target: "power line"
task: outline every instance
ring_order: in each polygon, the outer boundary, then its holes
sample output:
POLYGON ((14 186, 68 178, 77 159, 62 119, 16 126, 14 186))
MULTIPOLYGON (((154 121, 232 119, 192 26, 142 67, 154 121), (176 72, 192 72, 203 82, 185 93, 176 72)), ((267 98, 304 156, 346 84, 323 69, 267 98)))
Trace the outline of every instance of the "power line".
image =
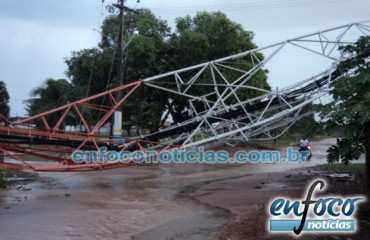
POLYGON ((245 3, 223 4, 203 5, 190 7, 188 6, 168 7, 152 8, 150 9, 157 10, 162 10, 166 11, 169 10, 173 11, 174 9, 185 10, 189 10, 202 8, 213 9, 225 8, 234 9, 247 8, 259 8, 263 7, 270 8, 280 7, 299 6, 308 4, 319 5, 331 3, 344 2, 355 1, 359 1, 357 0, 303 0, 283 0, 279 1, 264 1, 245 3))
POLYGON ((229 4, 218 4, 210 5, 190 6, 192 7, 187 6, 165 7, 151 7, 150 9, 154 12, 161 14, 187 13, 191 12, 204 11, 214 11, 218 10, 225 11, 249 11, 258 10, 273 9, 295 7, 324 5, 328 4, 345 3, 359 1, 359 0, 312 0, 282 0, 280 1, 270 1, 248 2, 229 4))
POLYGON ((11 98, 9 99, 11 100, 18 101, 22 101, 22 102, 26 100, 23 99, 11 98))

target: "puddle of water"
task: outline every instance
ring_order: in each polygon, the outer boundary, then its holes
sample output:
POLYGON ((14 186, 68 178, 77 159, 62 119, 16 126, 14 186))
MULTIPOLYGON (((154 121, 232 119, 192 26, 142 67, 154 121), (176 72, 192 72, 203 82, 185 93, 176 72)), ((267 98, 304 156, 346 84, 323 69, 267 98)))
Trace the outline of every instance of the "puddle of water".
POLYGON ((332 177, 335 178, 348 178, 352 176, 349 174, 338 173, 334 173, 332 174, 324 174, 324 176, 332 177))
POLYGON ((263 186, 267 187, 265 188, 274 189, 282 189, 286 187, 287 185, 283 183, 275 182, 277 183, 272 183, 268 182, 270 183, 265 183, 263 186))
POLYGON ((19 182, 32 181, 36 179, 32 178, 18 177, 9 177, 8 176, 7 181, 11 183, 15 182, 19 182))
POLYGON ((155 239, 186 239, 199 240, 210 239, 210 233, 215 232, 217 228, 218 228, 227 223, 231 220, 231 214, 223 210, 219 209, 219 210, 198 209, 198 211, 194 211, 177 218, 165 223, 133 236, 132 239, 149 240, 154 239, 153 236, 155 236, 155 239))

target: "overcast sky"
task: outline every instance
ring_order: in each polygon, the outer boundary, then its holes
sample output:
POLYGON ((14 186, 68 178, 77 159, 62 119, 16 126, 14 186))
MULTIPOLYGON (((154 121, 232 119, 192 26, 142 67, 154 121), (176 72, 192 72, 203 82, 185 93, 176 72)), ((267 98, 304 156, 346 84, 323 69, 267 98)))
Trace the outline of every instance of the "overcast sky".
MULTIPOLYGON (((26 112, 22 101, 29 98, 29 92, 42 84, 44 80, 50 77, 55 79, 66 78, 64 73, 66 69, 64 58, 70 56, 72 51, 77 51, 84 48, 90 48, 96 46, 100 38, 99 34, 91 28, 99 29, 102 22, 108 13, 102 5, 102 0, 71 0, 67 1, 55 0, 30 0, 24 1, 0 0, 0 79, 6 83, 10 96, 11 116, 24 116, 26 112)), ((260 47, 301 35, 353 22, 369 20, 370 0, 227 0, 184 0, 180 1, 168 0, 141 0, 139 4, 134 0, 127 0, 126 5, 133 8, 150 8, 156 16, 167 21, 173 27, 175 17, 182 17, 189 14, 193 16, 197 11, 223 11, 232 20, 243 25, 244 29, 255 32, 254 42, 260 47)), ((104 6, 117 1, 115 0, 105 0, 104 6)))

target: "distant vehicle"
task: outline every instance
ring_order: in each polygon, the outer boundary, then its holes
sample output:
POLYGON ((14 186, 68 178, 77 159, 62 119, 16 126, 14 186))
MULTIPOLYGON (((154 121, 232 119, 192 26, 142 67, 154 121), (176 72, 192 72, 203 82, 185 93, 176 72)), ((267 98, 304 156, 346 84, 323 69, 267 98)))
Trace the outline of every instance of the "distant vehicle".
POLYGON ((307 145, 298 144, 299 147, 298 150, 305 159, 306 160, 310 160, 312 158, 312 154, 311 147, 308 143, 307 145))

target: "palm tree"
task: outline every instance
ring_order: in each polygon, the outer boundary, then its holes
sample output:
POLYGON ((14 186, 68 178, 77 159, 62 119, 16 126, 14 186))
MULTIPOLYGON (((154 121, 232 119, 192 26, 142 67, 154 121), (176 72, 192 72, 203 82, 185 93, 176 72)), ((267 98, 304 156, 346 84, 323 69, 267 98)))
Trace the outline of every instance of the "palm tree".
MULTIPOLYGON (((29 115, 30 116, 38 114, 64 105, 68 103, 70 98, 70 94, 72 90, 72 85, 68 81, 64 79, 60 79, 56 80, 49 78, 44 82, 43 86, 37 88, 32 90, 30 94, 32 98, 25 101, 27 105, 26 109, 29 115)), ((63 114, 58 112, 46 117, 47 122, 51 127, 55 125, 63 114)), ((35 123, 40 126, 41 123, 35 123)))

